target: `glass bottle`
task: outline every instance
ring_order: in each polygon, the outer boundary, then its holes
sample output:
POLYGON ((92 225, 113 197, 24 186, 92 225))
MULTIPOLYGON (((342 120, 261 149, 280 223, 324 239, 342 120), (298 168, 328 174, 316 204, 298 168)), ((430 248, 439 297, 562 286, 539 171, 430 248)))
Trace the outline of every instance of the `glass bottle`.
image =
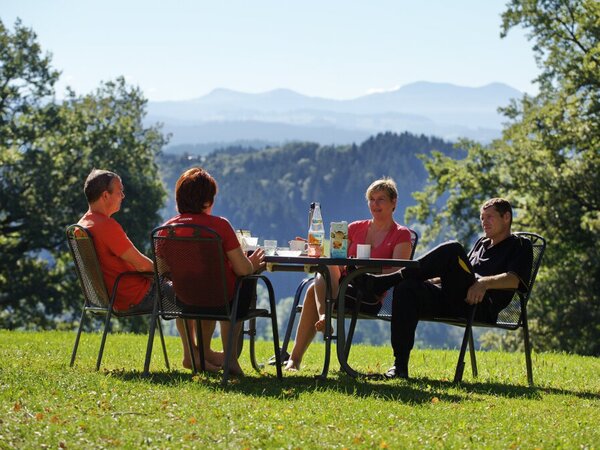
POLYGON ((309 229, 312 223, 312 219, 315 207, 315 202, 312 202, 310 205, 309 209, 308 218, 308 227, 309 229))
POLYGON ((323 255, 324 234, 324 229, 320 206, 319 202, 315 202, 314 210, 312 214, 310 225, 308 232, 308 257, 319 257, 323 255))

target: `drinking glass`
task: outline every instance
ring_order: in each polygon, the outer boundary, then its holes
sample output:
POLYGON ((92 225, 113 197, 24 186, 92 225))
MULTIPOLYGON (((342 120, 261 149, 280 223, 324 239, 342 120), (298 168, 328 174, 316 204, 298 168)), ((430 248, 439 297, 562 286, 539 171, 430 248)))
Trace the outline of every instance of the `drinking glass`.
POLYGON ((264 239, 264 245, 263 245, 266 257, 267 256, 274 256, 276 251, 277 245, 277 241, 275 240, 268 240, 264 239))

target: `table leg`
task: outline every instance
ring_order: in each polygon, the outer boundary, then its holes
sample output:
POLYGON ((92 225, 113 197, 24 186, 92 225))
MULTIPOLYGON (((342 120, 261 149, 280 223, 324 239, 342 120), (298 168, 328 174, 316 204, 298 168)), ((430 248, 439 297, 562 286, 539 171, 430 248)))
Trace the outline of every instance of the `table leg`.
POLYGON ((327 379, 331 356, 331 342, 334 338, 332 331, 331 323, 333 312, 333 307, 335 299, 331 298, 331 277, 327 266, 319 267, 319 271, 325 280, 326 289, 325 320, 325 328, 324 332, 325 348, 325 357, 322 372, 317 378, 323 380, 327 379))

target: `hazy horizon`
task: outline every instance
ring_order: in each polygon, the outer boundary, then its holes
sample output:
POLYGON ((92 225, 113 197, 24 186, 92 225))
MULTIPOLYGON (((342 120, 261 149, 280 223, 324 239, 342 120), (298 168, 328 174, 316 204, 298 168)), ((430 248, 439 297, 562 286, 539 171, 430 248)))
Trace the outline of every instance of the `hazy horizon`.
POLYGON ((384 91, 384 89, 361 94, 355 97, 340 99, 336 99, 329 97, 314 96, 285 87, 278 87, 256 92, 243 91, 222 86, 216 87, 206 93, 193 98, 185 98, 177 100, 149 100, 152 102, 175 102, 195 100, 208 96, 218 91, 227 91, 242 94, 255 95, 266 94, 278 91, 289 91, 310 98, 320 98, 329 100, 346 101, 354 100, 368 95, 395 92, 412 85, 424 83, 428 84, 445 85, 453 86, 458 88, 477 89, 483 88, 499 84, 518 90, 517 88, 506 83, 498 81, 493 81, 480 86, 467 86, 454 83, 440 82, 435 82, 427 80, 416 80, 384 91))

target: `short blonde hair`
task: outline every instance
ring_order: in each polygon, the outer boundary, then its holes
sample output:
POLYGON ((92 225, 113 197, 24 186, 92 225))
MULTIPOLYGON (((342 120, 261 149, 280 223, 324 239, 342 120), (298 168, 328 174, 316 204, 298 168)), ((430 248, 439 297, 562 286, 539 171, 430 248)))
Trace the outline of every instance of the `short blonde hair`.
POLYGON ((392 202, 398 198, 398 188, 396 187, 396 183, 392 178, 388 177, 384 177, 377 180, 373 181, 369 187, 367 188, 367 192, 365 193, 365 197, 369 202, 369 198, 373 192, 381 191, 386 193, 392 202))
POLYGON ((376 191, 381 191, 385 192, 392 201, 398 199, 398 194, 397 187, 395 182, 392 178, 388 177, 383 177, 371 183, 366 192, 365 197, 368 202, 371 194, 376 191))

